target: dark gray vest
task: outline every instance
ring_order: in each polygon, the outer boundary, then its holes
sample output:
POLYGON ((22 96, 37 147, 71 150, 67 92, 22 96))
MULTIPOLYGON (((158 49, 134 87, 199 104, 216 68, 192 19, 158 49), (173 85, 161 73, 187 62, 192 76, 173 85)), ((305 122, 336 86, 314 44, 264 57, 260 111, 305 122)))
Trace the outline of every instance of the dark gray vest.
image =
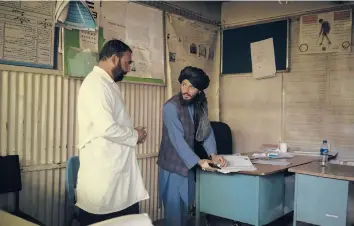
MULTIPOLYGON (((166 126, 163 123, 162 139, 158 158, 157 163, 161 168, 167 171, 178 174, 184 176, 188 176, 188 169, 178 154, 171 142, 168 133, 166 126)), ((190 116, 187 106, 181 105, 178 95, 176 95, 165 103, 173 103, 176 107, 178 116, 184 130, 184 138, 187 143, 191 148, 194 152, 194 125, 193 121, 190 116)))

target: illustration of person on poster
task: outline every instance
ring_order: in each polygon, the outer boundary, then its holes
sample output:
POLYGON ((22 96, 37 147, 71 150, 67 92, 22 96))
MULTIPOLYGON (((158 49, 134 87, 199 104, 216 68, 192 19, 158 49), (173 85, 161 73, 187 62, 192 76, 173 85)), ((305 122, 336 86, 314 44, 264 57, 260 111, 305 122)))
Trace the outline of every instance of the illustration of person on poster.
POLYGON ((324 38, 326 38, 328 42, 329 46, 331 43, 331 42, 328 36, 330 32, 331 26, 330 28, 330 23, 327 21, 322 20, 324 19, 320 19, 319 22, 321 25, 320 31, 319 34, 319 39, 322 35, 322 37, 321 41, 319 45, 322 45, 324 38))

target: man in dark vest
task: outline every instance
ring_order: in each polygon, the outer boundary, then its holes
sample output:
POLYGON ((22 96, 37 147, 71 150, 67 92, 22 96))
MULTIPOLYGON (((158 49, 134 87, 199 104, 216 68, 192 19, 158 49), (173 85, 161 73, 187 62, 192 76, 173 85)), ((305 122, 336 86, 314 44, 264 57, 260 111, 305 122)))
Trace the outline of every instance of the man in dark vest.
POLYGON ((182 70, 178 79, 181 85, 180 93, 174 96, 163 105, 163 128, 161 145, 157 163, 159 167, 159 196, 164 205, 164 225, 169 226, 187 226, 188 206, 194 203, 195 189, 195 174, 193 169, 198 165, 204 168, 210 168, 209 163, 217 163, 224 167, 225 161, 223 157, 216 154, 217 152, 214 134, 208 119, 207 101, 203 90, 209 86, 209 78, 203 70, 195 67, 188 66, 182 70), (194 146, 199 143, 203 145, 208 158, 202 159, 194 152, 194 146))

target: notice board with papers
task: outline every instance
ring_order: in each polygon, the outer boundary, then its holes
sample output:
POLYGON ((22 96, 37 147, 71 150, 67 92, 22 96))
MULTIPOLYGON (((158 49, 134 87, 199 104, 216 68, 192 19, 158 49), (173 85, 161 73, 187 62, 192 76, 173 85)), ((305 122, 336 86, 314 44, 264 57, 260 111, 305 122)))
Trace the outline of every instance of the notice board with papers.
POLYGON ((54 48, 55 38, 55 33, 54 10, 55 2, 49 1, 0 1, 0 63, 13 65, 33 67, 53 69, 54 67, 54 57, 56 53, 54 48))
POLYGON ((288 19, 269 23, 260 24, 224 30, 223 32, 222 53, 222 74, 252 73, 252 68, 251 51, 250 44, 256 42, 271 38, 273 37, 276 68, 277 71, 286 71, 288 68, 288 47, 289 25, 288 19))
POLYGON ((85 77, 98 62, 98 53, 107 41, 113 39, 118 39, 129 45, 133 52, 132 59, 131 71, 125 76, 124 80, 142 83, 158 84, 165 85, 165 65, 164 61, 165 55, 165 49, 163 40, 163 12, 159 10, 131 2, 102 1, 98 13, 98 20, 99 28, 96 35, 97 39, 96 41, 88 44, 91 35, 94 39, 95 35, 85 34, 81 31, 77 30, 65 30, 64 35, 64 52, 63 56, 64 68, 64 75, 72 77, 85 77), (85 47, 82 44, 84 38, 86 43, 85 47), (97 49, 89 46, 96 45, 97 49), (85 49, 87 47, 91 49, 85 49))

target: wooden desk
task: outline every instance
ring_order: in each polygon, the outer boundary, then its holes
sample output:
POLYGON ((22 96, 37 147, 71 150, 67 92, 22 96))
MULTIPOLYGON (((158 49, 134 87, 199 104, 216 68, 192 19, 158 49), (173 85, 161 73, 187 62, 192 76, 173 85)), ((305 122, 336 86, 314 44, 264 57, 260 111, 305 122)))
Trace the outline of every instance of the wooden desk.
POLYGON ((0 210, 0 225, 13 226, 37 226, 37 224, 32 223, 28 221, 16 216, 2 210, 0 210))
MULTIPOLYGON (((318 157, 302 156, 295 156, 288 160, 292 163, 287 166, 279 166, 259 164, 254 164, 257 169, 256 171, 252 171, 224 174, 204 171, 197 169, 196 204, 196 226, 200 226, 200 212, 258 226, 267 224, 279 218, 293 210, 291 199, 287 208, 287 202, 286 197, 293 199, 293 193, 286 186, 286 178, 285 174, 288 168, 318 160, 318 157), (290 195, 286 195, 288 191, 290 195)), ((254 153, 247 153, 248 157, 254 153)))
MULTIPOLYGON (((238 172, 240 173, 250 175, 256 175, 261 176, 275 174, 275 173, 285 171, 291 167, 293 167, 309 163, 314 161, 319 160, 319 157, 309 156, 300 155, 296 155, 292 158, 287 160, 292 164, 285 166, 268 165, 262 164, 254 164, 257 169, 256 171, 238 172)), ((247 154, 247 155, 250 159, 253 153, 251 154, 247 154)))
POLYGON ((330 164, 326 167, 321 166, 320 162, 313 162, 308 164, 290 168, 289 171, 296 173, 294 209, 294 226, 299 221, 318 225, 327 226, 335 225, 338 226, 343 226, 347 225, 347 210, 348 200, 349 182, 354 180, 354 167, 344 165, 330 164))

